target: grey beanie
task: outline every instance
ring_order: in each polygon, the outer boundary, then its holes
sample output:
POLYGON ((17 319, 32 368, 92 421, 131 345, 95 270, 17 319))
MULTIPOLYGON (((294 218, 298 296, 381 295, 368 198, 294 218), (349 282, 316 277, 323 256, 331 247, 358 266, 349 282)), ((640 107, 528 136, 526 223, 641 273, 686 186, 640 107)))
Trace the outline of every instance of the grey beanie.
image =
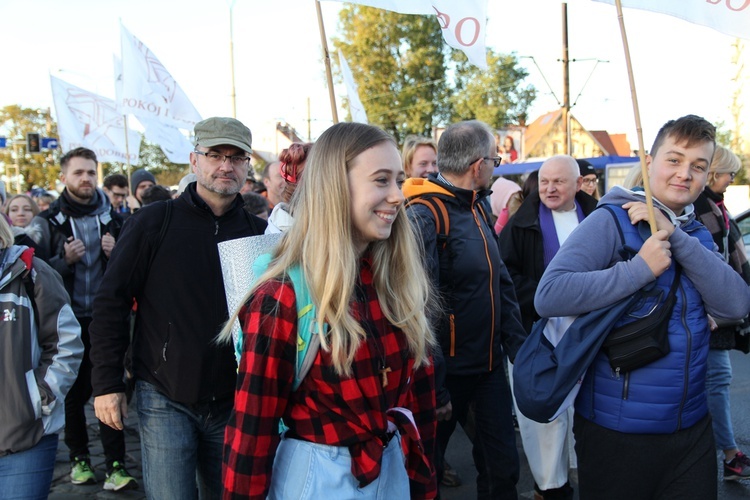
POLYGON ((139 184, 145 181, 150 181, 156 184, 156 180, 153 174, 144 169, 139 169, 131 174, 131 193, 135 196, 136 191, 139 184))

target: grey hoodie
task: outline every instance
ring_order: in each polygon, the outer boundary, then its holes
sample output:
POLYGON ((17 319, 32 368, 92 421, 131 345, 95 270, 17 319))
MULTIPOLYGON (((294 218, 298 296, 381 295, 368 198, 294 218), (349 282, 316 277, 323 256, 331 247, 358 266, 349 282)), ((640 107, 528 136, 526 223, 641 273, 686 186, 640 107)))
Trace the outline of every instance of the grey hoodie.
MULTIPOLYGON (((605 210, 595 210, 573 232, 560 249, 546 270, 538 286, 534 303, 537 310, 542 317, 568 316, 580 314, 604 307, 632 294, 656 278, 640 255, 624 262, 618 252, 621 242, 616 225, 610 213, 605 210)), ((683 230, 694 218, 692 206, 687 207, 684 214, 678 217, 654 198, 654 204, 671 219, 677 228, 670 238, 672 257, 682 265, 684 275, 688 277, 701 295, 707 312, 713 316, 724 318, 743 318, 750 310, 750 289, 739 274, 729 267, 718 252, 709 250, 683 230)), ((600 200, 599 205, 606 204, 621 206, 630 201, 644 201, 643 193, 616 186, 600 200)))

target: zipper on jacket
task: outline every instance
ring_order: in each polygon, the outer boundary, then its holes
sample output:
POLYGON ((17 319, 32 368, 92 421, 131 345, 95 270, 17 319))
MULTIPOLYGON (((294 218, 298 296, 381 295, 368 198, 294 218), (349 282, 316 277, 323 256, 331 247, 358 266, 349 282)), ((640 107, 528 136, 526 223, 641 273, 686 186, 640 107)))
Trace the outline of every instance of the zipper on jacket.
POLYGON ((455 357, 455 315, 450 313, 449 318, 450 342, 450 357, 455 357))
POLYGON ((215 231, 214 236, 218 235, 219 229, 219 223, 218 219, 214 219, 215 227, 215 231))
MULTIPOLYGON (((622 399, 627 401, 628 397, 629 385, 629 380, 630 372, 626 372, 624 379, 623 388, 622 399)), ((619 373, 619 369, 618 367, 618 371, 619 373)))
POLYGON ((689 378, 690 359, 692 348, 692 337, 686 321, 686 294, 681 283, 679 287, 682 299, 682 304, 680 317, 686 336, 686 342, 685 361, 683 377, 684 382, 683 395, 679 408, 677 426, 676 432, 682 429, 682 415, 687 397, 689 378))
POLYGON ((167 334, 161 349, 161 357, 158 361, 158 364, 156 368, 153 372, 154 376, 158 376, 161 369, 167 362, 167 355, 168 345, 170 340, 171 330, 171 322, 168 322, 167 329, 167 334))
POLYGON ((487 260, 489 272, 489 293, 491 309, 491 325, 489 351, 489 362, 488 371, 491 371, 493 367, 493 353, 495 324, 495 310, 493 284, 494 280, 494 273, 491 259, 489 255, 488 244, 486 236, 482 229, 482 225, 479 219, 476 206, 477 201, 476 196, 476 192, 472 192, 472 197, 471 208, 473 217, 478 228, 484 244, 485 254, 487 260))

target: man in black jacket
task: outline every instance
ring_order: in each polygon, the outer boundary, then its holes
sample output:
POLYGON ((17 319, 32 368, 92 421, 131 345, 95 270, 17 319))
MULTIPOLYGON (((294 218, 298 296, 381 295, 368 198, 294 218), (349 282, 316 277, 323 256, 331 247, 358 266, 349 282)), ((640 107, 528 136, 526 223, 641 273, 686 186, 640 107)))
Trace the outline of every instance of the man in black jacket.
MULTIPOLYGON (((73 484, 87 484, 97 482, 89 458, 89 442, 84 408, 92 394, 89 328, 92 318, 94 297, 101 282, 109 258, 122 225, 122 220, 111 205, 108 197, 96 187, 97 175, 97 159, 94 151, 80 147, 67 152, 60 160, 62 181, 66 186, 59 198, 46 210, 38 215, 34 222, 41 228, 40 254, 47 258, 48 264, 60 274, 71 300, 74 313, 81 326, 84 354, 77 379, 65 399, 66 418, 64 435, 71 462, 70 478, 73 484)), ((107 474, 104 488, 110 490, 130 489, 137 486, 135 479, 124 469, 125 445, 123 432, 100 424, 100 434, 106 460, 107 474)), ((119 377, 124 373, 123 357, 119 357, 119 377)))
POLYGON ((490 192, 488 188, 494 166, 501 160, 493 156, 496 150, 492 130, 477 120, 450 125, 441 136, 438 146, 438 175, 432 174, 427 178, 407 179, 403 190, 409 201, 409 214, 419 227, 425 248, 427 271, 440 290, 443 301, 441 315, 435 322, 447 373, 443 387, 437 387, 439 414, 450 404, 453 412, 438 423, 436 465, 440 470, 443 454, 457 422, 464 426, 470 405, 474 404, 475 426, 473 453, 478 474, 477 483, 478 498, 515 499, 519 467, 511 409, 511 397, 503 362, 504 353, 513 358, 525 337, 511 279, 501 259, 496 237, 489 220, 490 208, 486 200, 490 192))
MULTIPOLYGON (((539 169, 539 189, 528 196, 500 233, 499 239, 502 256, 514 283, 525 330, 530 333, 533 322, 540 318, 533 305, 535 291, 545 269, 561 245, 581 220, 596 208, 596 200, 581 190, 583 179, 577 161, 570 156, 560 155, 548 158, 539 169)), ((549 424, 542 424, 532 421, 516 411, 525 453, 528 459, 535 482, 536 495, 546 500, 555 499, 573 499, 573 490, 568 481, 569 450, 568 445, 572 422, 572 407, 569 415, 565 413, 549 424)))
POLYGON ((236 366, 232 345, 217 345, 215 338, 228 317, 217 242, 262 234, 267 223, 244 211, 239 191, 247 175, 251 151, 251 133, 243 124, 233 118, 210 118, 195 125, 195 149, 189 158, 198 182, 190 183, 179 199, 147 205, 129 218, 108 268, 94 305, 94 319, 91 327, 96 417, 114 428, 122 428, 122 418, 126 416, 125 387, 116 365, 130 342, 129 331, 121 322, 129 313, 135 298, 137 311, 132 345, 145 486, 149 498, 166 499, 193 498, 197 487, 201 498, 218 498, 221 493, 221 469, 224 428, 232 409, 236 377, 236 366))

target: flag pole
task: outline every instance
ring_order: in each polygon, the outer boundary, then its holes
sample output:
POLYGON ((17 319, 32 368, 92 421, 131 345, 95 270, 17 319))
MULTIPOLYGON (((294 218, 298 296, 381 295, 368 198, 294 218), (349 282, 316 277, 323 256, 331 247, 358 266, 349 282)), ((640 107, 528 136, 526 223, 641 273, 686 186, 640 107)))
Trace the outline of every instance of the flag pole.
POLYGON ((128 135, 128 124, 127 115, 123 115, 124 123, 125 144, 126 160, 127 170, 128 186, 131 187, 131 169, 129 148, 128 135))
POLYGON ((333 85, 333 81, 331 67, 330 55, 327 44, 327 39, 325 33, 320 4, 319 0, 315 0, 318 22, 325 65, 327 81, 331 106, 332 116, 335 125, 339 122, 337 113, 336 102, 333 85))
POLYGON ((645 149, 635 84, 627 37, 624 23, 621 0, 615 0, 618 18, 623 44, 633 105, 637 136, 639 147, 639 156, 643 181, 643 185, 645 192, 649 223, 652 235, 657 231, 652 194, 648 178, 648 172, 645 157, 645 149))

